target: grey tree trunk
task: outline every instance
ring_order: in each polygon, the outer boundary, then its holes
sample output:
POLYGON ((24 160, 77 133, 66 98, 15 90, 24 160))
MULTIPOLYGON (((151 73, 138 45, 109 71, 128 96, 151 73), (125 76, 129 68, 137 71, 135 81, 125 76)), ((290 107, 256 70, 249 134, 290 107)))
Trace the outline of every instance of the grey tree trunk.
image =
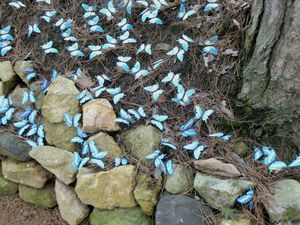
POLYGON ((276 130, 276 135, 283 137, 290 137, 299 148, 300 146, 300 12, 300 0, 254 0, 252 3, 251 18, 251 24, 247 31, 245 46, 246 50, 247 62, 243 72, 243 85, 239 97, 249 103, 256 109, 268 112, 262 121, 263 126, 273 126, 276 130))

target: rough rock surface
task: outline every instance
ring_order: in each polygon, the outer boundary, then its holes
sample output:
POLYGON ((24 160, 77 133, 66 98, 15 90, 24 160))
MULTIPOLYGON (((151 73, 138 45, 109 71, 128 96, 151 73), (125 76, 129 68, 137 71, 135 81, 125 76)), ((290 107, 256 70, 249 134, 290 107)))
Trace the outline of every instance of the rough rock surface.
POLYGON ((17 77, 10 62, 8 61, 2 61, 4 62, 0 62, 0 74, 1 88, 4 95, 6 96, 12 88, 16 85, 17 77))
POLYGON ((37 81, 35 82, 31 82, 29 86, 31 91, 32 91, 35 97, 35 106, 37 109, 41 109, 42 107, 45 95, 41 89, 41 83, 37 81))
POLYGON ((76 128, 67 128, 65 122, 64 117, 64 113, 69 113, 72 117, 80 111, 79 103, 76 98, 79 93, 75 86, 74 82, 68 79, 58 76, 54 82, 50 86, 47 95, 45 96, 42 108, 42 113, 44 117, 45 121, 45 131, 46 139, 48 143, 62 149, 69 150, 71 151, 75 149, 75 145, 69 141, 76 135, 76 128))
POLYGON ((16 61, 16 63, 14 65, 14 69, 17 74, 28 87, 29 83, 26 79, 26 72, 24 72, 24 69, 33 68, 34 66, 32 62, 30 61, 24 61, 18 60, 20 61, 16 61))
POLYGON ((84 205, 78 198, 73 188, 70 187, 66 185, 62 182, 57 179, 56 178, 55 187, 55 191, 57 202, 59 209, 61 215, 64 220, 68 222, 69 225, 77 225, 88 216, 89 212, 90 211, 88 206, 84 205))
POLYGON ((48 184, 42 188, 35 188, 28 186, 20 184, 19 187, 19 192, 20 198, 26 202, 28 202, 36 205, 43 208, 51 208, 57 205, 56 198, 54 190, 54 185, 52 184, 48 184))
POLYGON ((210 218, 209 213, 210 215, 210 210, 205 204, 190 197, 182 195, 171 195, 165 193, 160 200, 157 207, 155 218, 155 225, 209 225, 210 218))
POLYGON ((157 201, 158 195, 162 187, 162 179, 157 180, 154 184, 152 178, 148 176, 140 174, 138 178, 138 181, 136 187, 134 191, 134 195, 135 199, 140 206, 144 214, 149 215, 149 216, 153 214, 153 211, 157 203, 157 201))
POLYGON ((118 131, 120 128, 116 122, 116 115, 112 106, 108 100, 106 99, 94 99, 83 105, 83 131, 89 133, 93 133, 97 132, 101 130, 110 131, 118 131))
POLYGON ((265 205, 266 208, 269 214, 271 219, 275 221, 293 221, 300 220, 300 183, 295 180, 291 179, 286 179, 275 182, 272 187, 274 194, 273 199, 270 200, 269 204, 265 205))
POLYGON ((140 160, 145 160, 145 157, 159 147, 160 144, 161 134, 157 129, 150 125, 148 126, 141 125, 122 134, 122 140, 127 150, 129 151, 136 157, 140 160))
POLYGON ((31 149, 31 147, 23 142, 19 137, 9 132, 0 132, 0 155, 7 156, 13 159, 15 159, 19 161, 26 161, 30 159, 29 152, 31 149))
POLYGON ((187 168, 186 168, 183 166, 176 164, 178 165, 174 165, 174 170, 173 174, 168 176, 166 182, 165 187, 166 191, 167 191, 172 194, 176 194, 183 193, 188 191, 193 187, 194 177, 193 172, 187 168))
POLYGON ((18 184, 16 184, 16 183, 9 180, 5 179, 2 173, 2 167, 0 163, 0 196, 12 195, 16 193, 18 190, 18 184))
POLYGON ((142 213, 142 211, 137 207, 132 207, 134 208, 125 209, 103 210, 95 208, 94 209, 92 213, 90 214, 89 219, 91 225, 151 225, 152 223, 150 219, 142 213))
POLYGON ((197 172, 194 183, 194 187, 201 197, 212 207, 216 209, 226 208, 230 208, 234 206, 236 199, 247 191, 252 185, 251 181, 242 180, 226 179, 222 179, 212 176, 208 176, 197 172))
POLYGON ((52 173, 59 179, 63 182, 68 185, 75 181, 77 172, 77 170, 72 168, 71 165, 73 161, 73 154, 68 151, 60 149, 50 146, 42 146, 40 147, 35 147, 29 152, 30 156, 34 159, 42 166, 47 170, 52 173))
POLYGON ((35 162, 17 162, 10 160, 3 160, 2 163, 2 170, 4 178, 15 182, 37 188, 42 188, 50 177, 50 175, 48 171, 47 171, 41 166, 35 162))
POLYGON ((92 172, 88 170, 82 170, 78 173, 77 177, 77 181, 76 185, 75 190, 79 198, 83 203, 87 204, 92 205, 97 208, 104 209, 112 209, 116 207, 121 207, 125 208, 132 207, 136 205, 134 198, 133 193, 136 183, 136 167, 129 165, 127 166, 121 166, 108 171, 102 172, 92 172))
POLYGON ((103 132, 99 132, 101 133, 96 134, 89 138, 89 140, 91 140, 95 142, 96 146, 100 148, 101 150, 109 152, 108 153, 108 157, 115 158, 115 157, 119 157, 124 155, 124 153, 120 146, 118 144, 114 139, 114 138, 107 134, 103 132))
POLYGON ((233 144, 233 151, 237 154, 242 157, 245 157, 247 155, 248 149, 247 144, 246 146, 245 142, 241 141, 239 141, 233 144))
POLYGON ((227 163, 223 163, 222 161, 212 158, 209 159, 201 160, 194 161, 194 165, 196 169, 204 173, 212 175, 220 176, 224 177, 233 178, 241 176, 241 174, 236 167, 232 164, 227 163))
POLYGON ((26 103, 22 105, 21 103, 23 98, 23 94, 24 92, 28 92, 29 90, 29 89, 25 87, 21 87, 20 85, 17 85, 10 95, 12 102, 14 106, 17 106, 24 109, 32 104, 29 101, 26 103))

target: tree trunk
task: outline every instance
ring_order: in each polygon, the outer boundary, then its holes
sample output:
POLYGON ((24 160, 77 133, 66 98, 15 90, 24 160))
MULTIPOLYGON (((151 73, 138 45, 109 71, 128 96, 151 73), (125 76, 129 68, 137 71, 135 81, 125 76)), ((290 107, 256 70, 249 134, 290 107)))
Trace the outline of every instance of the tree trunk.
POLYGON ((300 0, 254 0, 252 4, 251 17, 251 23, 247 31, 245 45, 247 58, 243 72, 243 85, 239 97, 251 104, 253 108, 267 112, 266 115, 261 122, 264 128, 271 126, 275 128, 274 132, 277 136, 291 138, 298 147, 300 147, 300 12, 300 0))

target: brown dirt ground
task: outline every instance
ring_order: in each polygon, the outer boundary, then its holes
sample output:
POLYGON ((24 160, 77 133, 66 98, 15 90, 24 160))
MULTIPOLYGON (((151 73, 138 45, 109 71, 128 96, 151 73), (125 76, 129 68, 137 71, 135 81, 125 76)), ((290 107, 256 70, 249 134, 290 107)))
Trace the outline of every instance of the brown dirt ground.
MULTIPOLYGON (((32 204, 23 201, 17 196, 10 196, 0 197, 0 225, 68 225, 63 220, 60 215, 57 207, 52 209, 46 209, 40 208, 32 204)), ((87 220, 81 225, 88 225, 87 220)))

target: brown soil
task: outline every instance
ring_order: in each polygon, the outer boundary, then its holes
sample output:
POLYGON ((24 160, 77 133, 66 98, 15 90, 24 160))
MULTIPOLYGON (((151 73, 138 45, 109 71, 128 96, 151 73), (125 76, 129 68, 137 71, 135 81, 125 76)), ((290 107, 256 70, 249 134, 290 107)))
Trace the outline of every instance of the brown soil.
MULTIPOLYGON (((32 204, 27 203, 23 201, 17 196, 13 196, 9 197, 0 197, 0 225, 68 225, 63 220, 60 215, 57 207, 52 209, 46 209, 40 208, 32 204)), ((85 223, 81 225, 86 225, 89 223, 85 223)))

